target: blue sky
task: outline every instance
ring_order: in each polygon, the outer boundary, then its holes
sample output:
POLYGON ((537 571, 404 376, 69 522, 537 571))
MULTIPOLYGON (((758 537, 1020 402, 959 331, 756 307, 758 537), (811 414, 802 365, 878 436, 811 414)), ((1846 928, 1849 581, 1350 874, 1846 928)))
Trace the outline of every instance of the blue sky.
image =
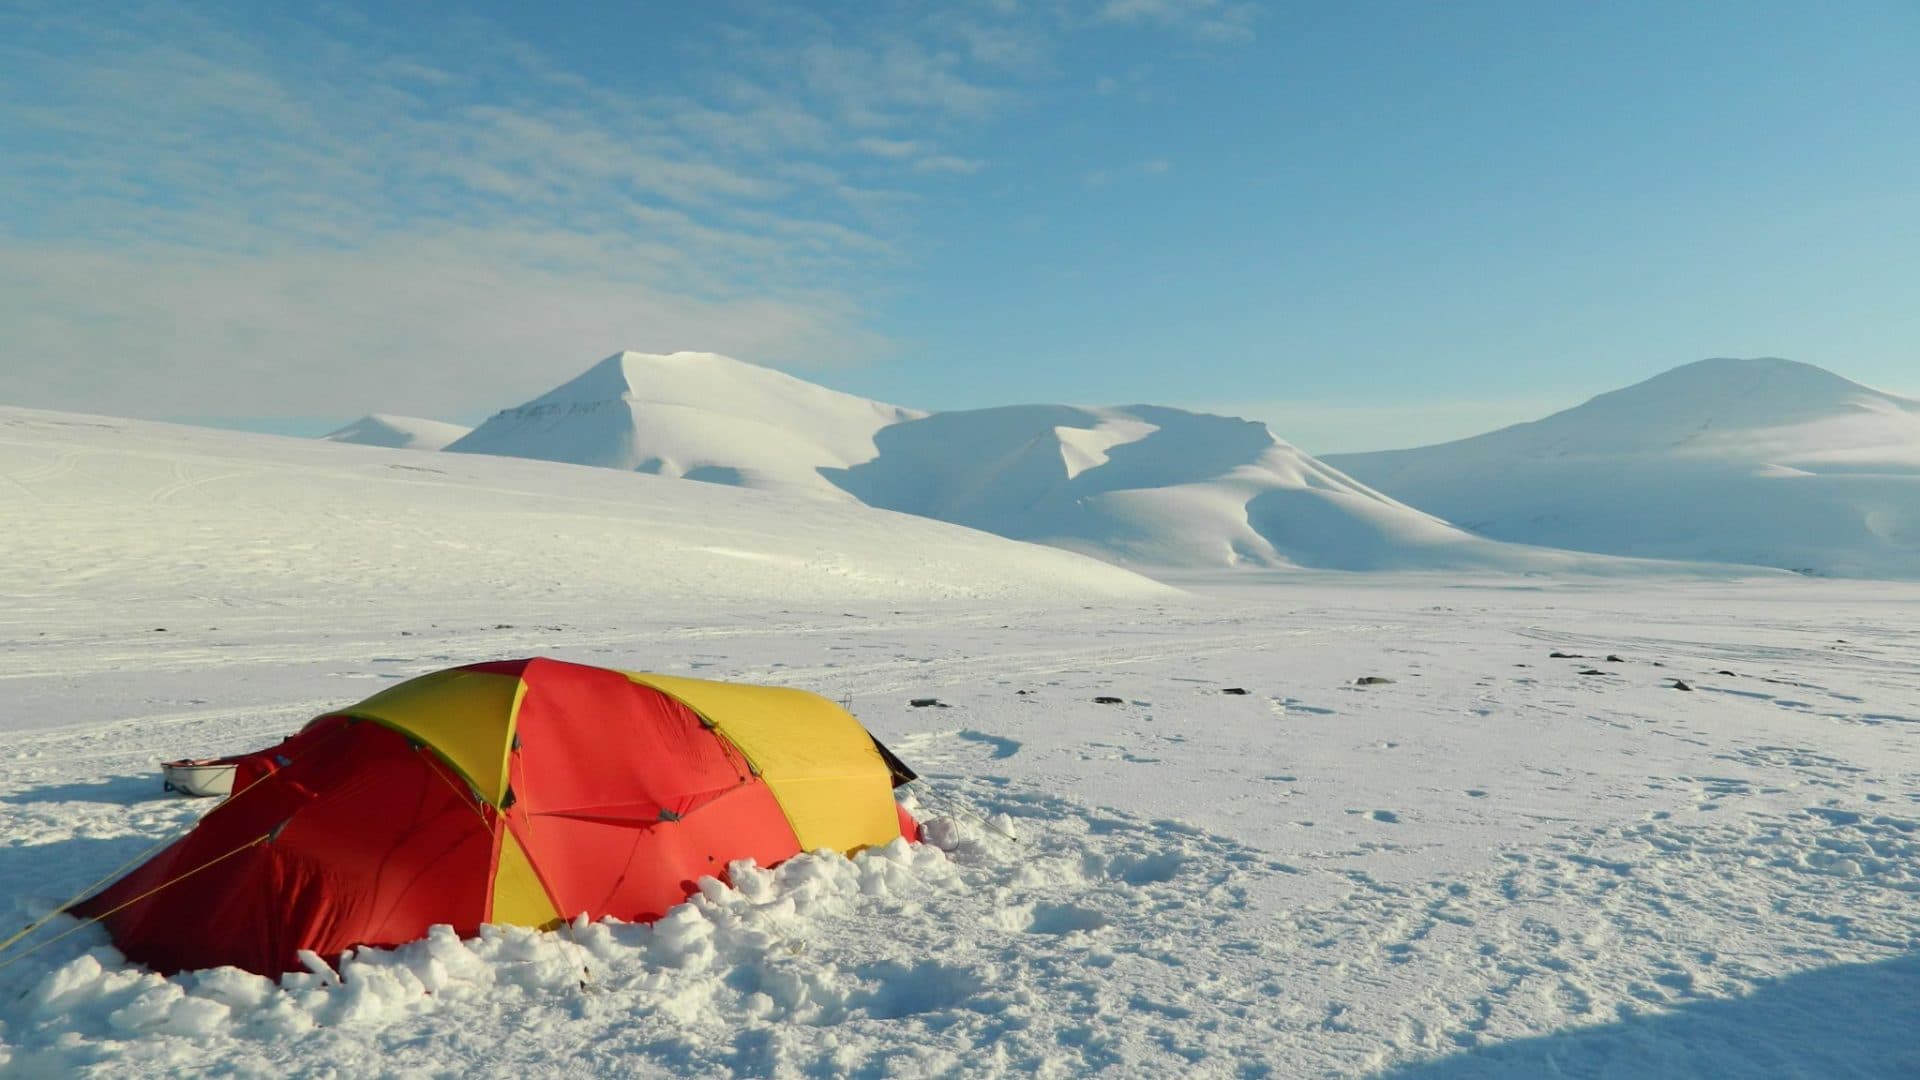
POLYGON ((1920 395, 1920 13, 1914 3, 1241 3, 1231 0, 838 4, 70 4, 14 0, 0 14, 0 400, 32 406, 312 430, 374 410, 470 421, 547 389, 616 349, 712 348, 869 396, 940 410, 1024 401, 1160 402, 1257 415, 1319 453, 1461 436, 1542 413, 1706 355, 1787 355, 1893 391, 1920 395))

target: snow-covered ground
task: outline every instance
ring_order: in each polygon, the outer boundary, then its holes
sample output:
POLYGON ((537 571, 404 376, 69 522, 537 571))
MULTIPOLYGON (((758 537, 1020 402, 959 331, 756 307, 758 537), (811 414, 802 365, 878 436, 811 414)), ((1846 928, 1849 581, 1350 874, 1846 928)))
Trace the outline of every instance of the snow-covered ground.
MULTIPOLYGON (((11 411, 0 416, 0 685, 0 919, 20 925, 191 822, 207 805, 159 791, 158 761, 255 747, 398 679, 474 659, 531 655, 806 687, 843 700, 928 780, 919 808, 941 842, 738 870, 659 924, 442 936, 273 984, 226 970, 161 979, 124 964, 92 927, 28 954, 0 952, 0 1072, 24 1075, 923 1075, 1914 1075, 1920 1057, 1920 585, 1833 581, 1267 574, 1181 576, 1173 593, 1089 560, 857 507, 526 461, 432 458, 441 475, 406 476, 409 453, 11 411), (640 536, 614 560, 594 555, 627 534, 640 536)), ((75 927, 60 919, 27 945, 75 927)))

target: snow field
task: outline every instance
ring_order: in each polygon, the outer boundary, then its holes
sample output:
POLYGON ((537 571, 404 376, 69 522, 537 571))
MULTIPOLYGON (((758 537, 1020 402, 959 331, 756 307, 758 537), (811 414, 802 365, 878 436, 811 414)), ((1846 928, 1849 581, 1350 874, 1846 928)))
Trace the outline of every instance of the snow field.
POLYGON ((371 952, 276 983, 227 972, 160 978, 124 964, 92 927, 0 970, 0 1076, 627 1075, 1626 1076, 1919 1074, 1920 943, 1920 591, 1904 583, 1417 575, 1186 575, 1181 593, 1067 554, 854 507, 523 461, 454 456, 441 474, 411 475, 420 454, 0 411, 0 544, 0 806, 0 925, 21 926, 188 825, 211 804, 161 794, 160 761, 267 746, 309 719, 399 680, 473 660, 541 654, 603 665, 797 686, 841 700, 930 782, 922 806, 940 842, 740 871, 652 928, 606 924, 546 935, 510 928, 371 952))

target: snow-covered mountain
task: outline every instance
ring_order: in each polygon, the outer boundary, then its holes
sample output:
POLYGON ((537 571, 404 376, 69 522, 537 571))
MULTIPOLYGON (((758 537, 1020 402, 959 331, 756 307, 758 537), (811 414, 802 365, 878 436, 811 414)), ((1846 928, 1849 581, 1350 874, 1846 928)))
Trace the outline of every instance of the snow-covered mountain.
POLYGON ((500 412, 446 449, 459 452, 525 457, 772 490, 803 492, 851 501, 820 473, 822 468, 843 468, 870 459, 875 453, 873 437, 880 428, 924 414, 827 389, 779 372, 709 353, 646 354, 628 351, 612 355, 569 382, 520 406, 500 412))
POLYGON ((321 437, 325 440, 380 447, 431 450, 440 450, 469 433, 472 429, 464 426, 435 420, 374 413, 321 437))
POLYGON ((806 493, 934 518, 1018 539, 1038 541, 1127 563, 1172 567, 1289 566, 1346 569, 1470 567, 1509 570, 1594 570, 1597 560, 1488 542, 1369 489, 1280 440, 1258 422, 1145 405, 1116 408, 1034 405, 930 414, 829 390, 782 373, 709 353, 646 354, 623 351, 526 405, 502 412, 447 449, 595 465, 755 488, 806 493))
POLYGON ((1842 576, 1920 577, 1920 401, 1873 390, 1811 365, 1779 359, 1722 359, 1692 363, 1545 418, 1459 441, 1416 449, 1330 456, 1327 462, 1373 487, 1490 538, 1621 555, 1747 563, 1842 576))
POLYGON ((875 438, 880 452, 870 461, 827 475, 865 503, 1126 561, 1157 566, 1300 566, 1346 569, 1511 565, 1539 557, 1482 541, 1372 491, 1277 438, 1260 422, 1145 405, 1111 408, 1029 405, 936 414, 885 428, 875 438))

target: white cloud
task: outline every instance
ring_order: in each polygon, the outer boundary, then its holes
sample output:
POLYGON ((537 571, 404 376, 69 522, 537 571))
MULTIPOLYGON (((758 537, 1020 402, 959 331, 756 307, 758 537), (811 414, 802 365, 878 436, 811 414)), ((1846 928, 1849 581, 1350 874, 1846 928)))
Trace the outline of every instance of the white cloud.
POLYGON ((979 172, 984 166, 984 162, 952 155, 935 155, 915 160, 913 167, 916 172, 925 173, 946 173, 964 175, 969 175, 979 172))
POLYGON ((890 159, 910 158, 921 151, 922 144, 912 139, 887 139, 869 136, 855 140, 853 146, 862 152, 878 157, 890 159))
POLYGON ((1100 21, 1122 24, 1148 24, 1187 31, 1201 40, 1218 43, 1238 43, 1253 39, 1253 25, 1260 13, 1258 5, 1232 0, 1106 0, 1095 17, 1100 21))

